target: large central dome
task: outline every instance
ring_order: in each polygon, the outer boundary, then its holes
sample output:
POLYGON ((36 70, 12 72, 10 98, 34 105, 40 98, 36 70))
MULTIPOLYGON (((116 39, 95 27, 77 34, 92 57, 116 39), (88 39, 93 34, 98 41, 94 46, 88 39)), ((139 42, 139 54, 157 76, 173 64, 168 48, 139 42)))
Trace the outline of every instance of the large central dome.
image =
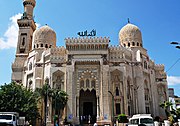
POLYGON ((120 44, 125 47, 136 47, 141 46, 142 48, 142 37, 140 29, 136 26, 132 24, 129 23, 126 25, 120 30, 119 35, 120 44))
POLYGON ((47 26, 44 26, 38 29, 34 32, 34 48, 47 47, 45 48, 55 47, 56 45, 56 34, 53 29, 46 25, 47 26))

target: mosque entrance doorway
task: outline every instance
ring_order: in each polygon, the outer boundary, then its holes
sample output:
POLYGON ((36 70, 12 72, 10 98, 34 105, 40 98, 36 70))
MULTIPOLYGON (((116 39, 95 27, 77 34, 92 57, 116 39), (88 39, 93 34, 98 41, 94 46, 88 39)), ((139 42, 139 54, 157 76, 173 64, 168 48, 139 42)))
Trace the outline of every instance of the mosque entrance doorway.
POLYGON ((96 122, 97 110, 97 106, 96 91, 94 89, 90 91, 91 90, 86 89, 88 90, 83 91, 85 90, 80 90, 80 97, 79 102, 80 102, 79 106, 80 104, 79 108, 80 122, 82 124, 88 124, 92 123, 91 124, 96 122))

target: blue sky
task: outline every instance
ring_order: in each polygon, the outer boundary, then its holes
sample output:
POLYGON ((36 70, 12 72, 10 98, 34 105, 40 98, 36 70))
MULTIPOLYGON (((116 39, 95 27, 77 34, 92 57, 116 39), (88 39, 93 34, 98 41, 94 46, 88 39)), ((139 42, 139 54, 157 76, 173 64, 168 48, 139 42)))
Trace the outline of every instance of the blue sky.
MULTIPOLYGON (((150 58, 155 61, 156 64, 165 64, 165 71, 167 71, 169 86, 175 88, 175 94, 180 96, 180 60, 171 68, 171 67, 180 57, 180 50, 176 49, 175 46, 168 44, 172 41, 180 41, 180 0, 148 0, 150 1, 140 0, 137 1, 133 0, 92 0, 88 1, 82 0, 37 0, 36 5, 34 12, 35 20, 40 26, 47 24, 56 31, 57 37, 57 46, 64 46, 64 39, 68 37, 78 37, 76 32, 82 31, 96 29, 97 36, 105 36, 110 37, 111 45, 118 45, 118 35, 119 31, 123 26, 127 24, 127 18, 130 18, 130 23, 137 25, 141 29, 143 40, 143 45, 148 51, 150 58)), ((18 31, 16 23, 16 18, 20 16, 23 12, 23 7, 22 0, 0 0, 0 84, 9 83, 11 79, 11 65, 13 61, 14 61, 17 41, 17 35, 18 31)))

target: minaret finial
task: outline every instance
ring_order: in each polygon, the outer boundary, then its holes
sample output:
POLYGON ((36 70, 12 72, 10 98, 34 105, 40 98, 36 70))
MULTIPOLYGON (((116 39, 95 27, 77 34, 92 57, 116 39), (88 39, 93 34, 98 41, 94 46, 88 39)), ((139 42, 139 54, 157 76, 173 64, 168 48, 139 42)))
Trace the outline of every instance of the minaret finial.
POLYGON ((128 17, 128 23, 130 23, 130 19, 128 17))

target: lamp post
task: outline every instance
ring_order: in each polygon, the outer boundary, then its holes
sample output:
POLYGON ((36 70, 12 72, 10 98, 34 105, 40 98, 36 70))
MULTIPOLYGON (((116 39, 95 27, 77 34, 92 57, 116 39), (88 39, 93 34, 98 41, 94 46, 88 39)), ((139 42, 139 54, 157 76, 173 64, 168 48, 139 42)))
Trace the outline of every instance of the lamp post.
POLYGON ((112 97, 112 121, 114 125, 114 96, 111 91, 108 91, 108 93, 110 93, 112 97))
POLYGON ((180 49, 180 42, 171 42, 170 44, 176 45, 176 48, 179 49, 180 49))

